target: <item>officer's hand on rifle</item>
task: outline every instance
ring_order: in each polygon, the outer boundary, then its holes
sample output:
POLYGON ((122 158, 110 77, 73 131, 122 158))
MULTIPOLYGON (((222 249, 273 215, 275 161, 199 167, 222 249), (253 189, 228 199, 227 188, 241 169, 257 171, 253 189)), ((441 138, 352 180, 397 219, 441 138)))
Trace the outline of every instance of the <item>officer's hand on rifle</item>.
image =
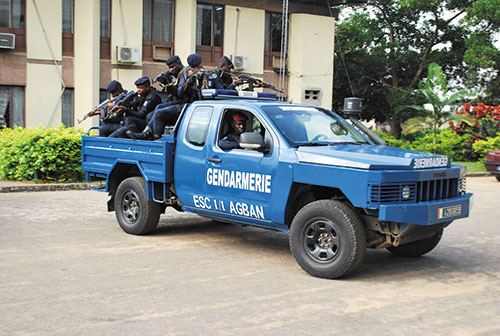
POLYGON ((95 110, 95 109, 91 111, 88 113, 88 115, 89 117, 101 114, 101 111, 99 110, 95 110))

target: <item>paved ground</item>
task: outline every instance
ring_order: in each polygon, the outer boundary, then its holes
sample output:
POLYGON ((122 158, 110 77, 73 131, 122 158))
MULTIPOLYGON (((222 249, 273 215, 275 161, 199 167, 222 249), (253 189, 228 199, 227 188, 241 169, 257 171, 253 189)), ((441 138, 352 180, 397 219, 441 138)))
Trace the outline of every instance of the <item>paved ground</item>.
POLYGON ((468 178, 468 189, 476 193, 471 218, 458 221, 447 228, 441 244, 427 256, 411 260, 395 257, 385 250, 368 251, 361 267, 351 277, 341 280, 324 280, 310 277, 299 268, 289 251, 286 235, 255 228, 213 223, 192 215, 170 212, 162 217, 158 232, 150 236, 139 237, 122 233, 112 213, 105 212, 106 194, 89 191, 70 191, 0 194, 0 335, 166 335, 236 334, 289 335, 337 334, 342 335, 500 335, 500 184, 492 177, 468 178))

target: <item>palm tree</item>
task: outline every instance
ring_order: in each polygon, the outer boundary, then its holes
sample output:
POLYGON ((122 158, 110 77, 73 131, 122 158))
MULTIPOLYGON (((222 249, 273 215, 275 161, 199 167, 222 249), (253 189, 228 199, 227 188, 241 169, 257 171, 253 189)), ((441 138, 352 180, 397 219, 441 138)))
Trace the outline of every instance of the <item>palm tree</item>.
POLYGON ((447 124, 451 121, 460 124, 464 122, 470 125, 474 125, 474 120, 470 115, 458 114, 453 113, 452 105, 466 96, 468 94, 463 89, 453 93, 448 89, 446 80, 441 67, 435 63, 431 63, 428 68, 428 75, 425 82, 420 81, 418 91, 427 99, 427 103, 422 106, 413 105, 402 107, 409 108, 422 112, 422 116, 415 117, 407 120, 403 126, 403 132, 407 133, 411 133, 422 130, 431 129, 433 134, 433 143, 435 146, 437 132, 443 125, 447 124))

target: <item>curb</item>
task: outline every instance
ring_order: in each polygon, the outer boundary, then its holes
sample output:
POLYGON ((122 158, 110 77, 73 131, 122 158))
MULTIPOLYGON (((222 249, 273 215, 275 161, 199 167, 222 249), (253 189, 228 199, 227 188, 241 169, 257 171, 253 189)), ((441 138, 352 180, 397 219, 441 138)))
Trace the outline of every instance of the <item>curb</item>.
POLYGON ((493 174, 489 172, 472 172, 470 173, 466 173, 466 177, 479 177, 492 176, 493 174))
POLYGON ((8 186, 0 187, 0 193, 19 192, 33 192, 56 191, 79 190, 90 190, 92 187, 90 183, 68 183, 66 184, 41 184, 12 186, 8 186))

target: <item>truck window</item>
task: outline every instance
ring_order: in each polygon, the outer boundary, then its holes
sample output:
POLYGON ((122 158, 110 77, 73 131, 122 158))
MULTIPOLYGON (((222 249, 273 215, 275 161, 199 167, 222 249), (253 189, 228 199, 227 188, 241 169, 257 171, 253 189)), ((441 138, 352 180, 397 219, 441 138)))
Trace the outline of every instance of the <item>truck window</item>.
POLYGON ((224 112, 219 129, 218 141, 226 137, 233 132, 232 124, 233 120, 233 114, 239 114, 245 116, 245 128, 244 132, 253 132, 261 134, 264 139, 265 144, 267 152, 271 152, 272 142, 270 136, 266 132, 264 127, 256 116, 250 112, 245 110, 237 109, 226 109, 224 112))
POLYGON ((187 129, 186 138, 188 142, 194 145, 199 146, 203 146, 205 143, 206 134, 208 129, 210 119, 213 111, 213 107, 201 106, 195 109, 192 115, 187 129))

